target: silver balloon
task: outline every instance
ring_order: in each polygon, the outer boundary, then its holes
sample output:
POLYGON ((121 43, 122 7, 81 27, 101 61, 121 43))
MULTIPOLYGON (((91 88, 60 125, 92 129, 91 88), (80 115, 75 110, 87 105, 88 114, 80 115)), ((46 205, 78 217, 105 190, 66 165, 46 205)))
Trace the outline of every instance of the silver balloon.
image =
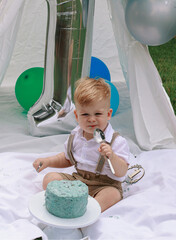
POLYGON ((71 110, 73 106, 73 102, 74 84, 76 80, 83 76, 89 75, 91 58, 92 35, 95 0, 47 0, 48 18, 46 42, 44 76, 44 86, 42 94, 39 100, 35 105, 31 107, 28 113, 28 118, 32 135, 46 135, 42 133, 46 120, 48 128, 48 119, 54 119, 58 121, 66 116, 71 110), (42 125, 41 132, 40 129, 41 124, 42 125))
POLYGON ((167 42, 171 39, 176 35, 176 0, 128 0, 125 13, 125 18, 128 29, 131 34, 135 39, 144 44, 154 46, 163 44, 167 42))

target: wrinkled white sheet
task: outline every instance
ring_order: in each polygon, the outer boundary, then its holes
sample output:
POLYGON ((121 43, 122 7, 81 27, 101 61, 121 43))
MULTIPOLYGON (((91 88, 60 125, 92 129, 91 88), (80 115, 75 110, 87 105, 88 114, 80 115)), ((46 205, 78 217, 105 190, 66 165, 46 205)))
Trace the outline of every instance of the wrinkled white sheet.
MULTIPOLYGON (((176 162, 174 158, 176 154, 176 150, 156 150, 142 153, 137 157, 136 161, 143 165, 146 171, 145 177, 139 182, 134 185, 124 185, 124 200, 123 200, 102 214, 97 222, 89 226, 82 229, 84 235, 96 240, 101 239, 118 239, 122 240, 143 239, 153 239, 157 240, 162 239, 172 240, 175 239, 176 233, 175 224, 176 226, 176 198, 175 187, 176 181, 175 174, 176 162)), ((48 154, 4 152, 0 154, 1 163, 0 172, 0 187, 1 191, 0 206, 0 233, 1 239, 20 239, 24 240, 31 239, 41 236, 45 239, 47 239, 40 227, 42 226, 36 220, 32 218, 28 210, 28 203, 30 196, 42 190, 41 182, 44 175, 48 171, 52 170, 48 169, 39 174, 33 169, 32 164, 34 159, 40 156, 48 156, 48 154)))
MULTIPOLYGON (((176 194, 175 190, 176 180, 175 174, 176 164, 175 158, 176 150, 164 150, 143 151, 137 146, 134 134, 132 116, 127 88, 122 84, 118 84, 117 87, 119 91, 121 101, 117 113, 111 120, 112 126, 128 139, 131 151, 138 158, 131 157, 132 163, 140 163, 144 168, 146 173, 143 179, 134 185, 129 185, 123 184, 124 192, 124 199, 120 202, 103 213, 101 215, 98 221, 92 225, 82 229, 84 236, 89 236, 91 240, 110 240, 114 239, 118 240, 135 240, 133 239, 146 240, 150 239, 157 240, 163 239, 170 240, 174 240, 176 236, 176 194)), ((7 240, 30 240, 42 236, 43 240, 47 240, 47 236, 42 232, 45 226, 30 215, 28 208, 28 203, 31 196, 36 193, 42 190, 42 179, 45 173, 54 169, 47 169, 39 174, 33 169, 32 164, 34 160, 38 157, 51 155, 63 150, 63 144, 69 133, 57 131, 55 135, 43 137, 34 137, 29 134, 27 118, 26 114, 16 100, 13 88, 1 88, 0 89, 0 239, 7 240)), ((71 172, 74 168, 70 168, 61 170, 71 172)))

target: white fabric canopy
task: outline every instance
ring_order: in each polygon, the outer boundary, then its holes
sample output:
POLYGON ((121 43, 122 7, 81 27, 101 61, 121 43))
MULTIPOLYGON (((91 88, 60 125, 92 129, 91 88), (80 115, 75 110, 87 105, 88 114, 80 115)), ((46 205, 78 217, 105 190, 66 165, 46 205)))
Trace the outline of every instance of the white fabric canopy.
MULTIPOLYGON (((126 0, 122 0, 118 1, 114 0, 96 0, 95 10, 93 38, 93 45, 92 54, 105 62, 111 72, 112 82, 123 81, 122 71, 127 84, 129 88, 133 117, 135 134, 140 147, 147 150, 158 148, 176 148, 176 125, 175 116, 168 97, 164 89, 159 75, 149 54, 147 47, 136 41, 129 33, 125 24, 124 15, 126 0)), ((37 1, 31 0, 2 0, 0 3, 0 57, 0 81, 4 86, 14 85, 19 75, 25 70, 31 67, 44 66, 44 55, 46 28, 47 13, 46 8, 46 2, 42 0, 37 1), (15 44, 15 48, 13 54, 11 53, 15 44), (16 44, 15 43, 17 32, 18 34, 16 44), (8 64, 9 67, 4 78, 8 64), (25 5, 23 12, 23 3, 25 5), (20 22, 22 14, 22 21, 20 22)))
MULTIPOLYGON (((45 47, 46 35, 47 13, 47 5, 46 0, 22 0, 24 3, 24 7, 21 19, 21 21, 12 57, 4 79, 0 79, 0 83, 2 80, 2 86, 14 86, 18 77, 22 72, 31 67, 44 67, 44 59, 45 47)), ((93 37, 92 56, 99 58, 106 63, 110 71, 111 75, 111 79, 114 81, 124 81, 124 79, 119 60, 118 53, 114 36, 112 29, 112 25, 108 13, 108 9, 106 0, 96 0, 95 7, 93 37)), ((19 1, 13 0, 8 0, 10 2, 16 2, 16 7, 19 1)), ((5 4, 6 4, 6 0, 2 0, 5 4)), ((0 49, 4 47, 0 44, 0 49)))
POLYGON ((148 52, 148 48, 137 41, 131 36, 126 26, 125 19, 125 12, 126 0, 117 1, 115 0, 108 0, 111 18, 114 32, 119 53, 119 57, 124 75, 128 86, 129 86, 135 132, 139 145, 143 148, 149 150, 156 148, 176 148, 176 119, 169 99, 164 89, 158 72, 148 52))
POLYGON ((22 12, 23 12, 24 0, 12 0, 14 1, 8 0, 1 0, 0 5, 0 84, 1 84, 10 61, 14 47, 16 40, 16 38, 20 23, 22 12))

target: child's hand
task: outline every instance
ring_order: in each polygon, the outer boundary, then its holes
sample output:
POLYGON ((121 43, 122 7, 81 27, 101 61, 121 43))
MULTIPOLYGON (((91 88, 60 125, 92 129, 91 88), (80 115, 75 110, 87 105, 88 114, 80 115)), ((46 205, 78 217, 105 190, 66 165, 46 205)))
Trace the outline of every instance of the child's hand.
POLYGON ((106 143, 102 143, 100 146, 99 150, 100 154, 109 158, 110 159, 112 159, 113 153, 112 149, 110 145, 106 143))
POLYGON ((33 163, 33 167, 35 168, 37 172, 41 172, 43 169, 47 168, 49 164, 49 160, 46 158, 40 158, 36 159, 33 163))

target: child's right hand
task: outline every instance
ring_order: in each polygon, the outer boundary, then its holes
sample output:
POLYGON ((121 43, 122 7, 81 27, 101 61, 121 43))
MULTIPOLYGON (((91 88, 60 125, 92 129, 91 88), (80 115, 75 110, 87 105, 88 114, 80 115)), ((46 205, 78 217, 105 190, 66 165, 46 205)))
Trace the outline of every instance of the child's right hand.
POLYGON ((46 158, 40 158, 36 159, 33 163, 33 167, 35 168, 37 172, 41 172, 43 169, 47 168, 49 164, 49 160, 46 158))

